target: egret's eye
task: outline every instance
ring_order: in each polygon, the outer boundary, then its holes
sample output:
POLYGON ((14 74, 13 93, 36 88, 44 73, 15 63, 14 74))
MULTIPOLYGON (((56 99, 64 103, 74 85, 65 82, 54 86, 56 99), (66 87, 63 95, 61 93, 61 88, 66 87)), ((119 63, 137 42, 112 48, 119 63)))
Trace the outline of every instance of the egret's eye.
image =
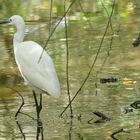
POLYGON ((10 22, 12 22, 12 19, 9 19, 10 22))

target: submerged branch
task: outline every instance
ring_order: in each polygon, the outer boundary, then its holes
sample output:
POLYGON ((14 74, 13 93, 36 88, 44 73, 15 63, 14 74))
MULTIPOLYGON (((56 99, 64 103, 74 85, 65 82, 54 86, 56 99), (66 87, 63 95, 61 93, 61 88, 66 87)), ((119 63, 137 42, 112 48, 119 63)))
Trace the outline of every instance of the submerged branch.
POLYGON ((88 124, 97 124, 104 123, 111 120, 111 118, 110 118, 103 113, 98 111, 95 111, 92 113, 100 118, 95 121, 93 121, 93 118, 89 120, 88 119, 88 124))
POLYGON ((113 140, 119 140, 114 136, 117 135, 119 133, 123 133, 121 132, 125 133, 129 133, 122 128, 116 131, 111 134, 111 138, 115 139, 113 140))
POLYGON ((27 139, 26 138, 24 133, 19 122, 17 120, 16 123, 22 136, 23 138, 23 140, 27 139))
POLYGON ((134 108, 135 109, 140 109, 140 100, 136 100, 138 101, 133 102, 130 106, 134 108))
POLYGON ((36 119, 31 116, 23 112, 21 112, 21 109, 24 105, 25 104, 23 96, 15 89, 14 89, 10 87, 7 88, 9 88, 17 93, 21 98, 22 102, 15 115, 15 119, 17 122, 17 118, 19 113, 23 115, 27 116, 33 120, 34 120, 36 119))
POLYGON ((15 89, 10 87, 7 88, 9 88, 18 94, 21 98, 22 102, 15 115, 15 119, 17 122, 17 117, 20 112, 20 111, 24 104, 24 99, 22 95, 15 89))
POLYGON ((21 97, 22 101, 22 102, 18 110, 15 115, 15 119, 17 120, 17 117, 20 112, 20 111, 24 104, 24 99, 22 95, 18 92, 16 93, 21 97))

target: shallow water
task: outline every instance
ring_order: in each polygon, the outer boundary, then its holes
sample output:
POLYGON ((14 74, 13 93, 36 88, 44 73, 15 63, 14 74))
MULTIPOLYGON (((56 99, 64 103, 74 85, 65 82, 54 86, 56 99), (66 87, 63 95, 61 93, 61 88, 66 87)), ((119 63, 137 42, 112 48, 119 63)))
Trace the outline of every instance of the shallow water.
MULTIPOLYGON (((140 99, 139 87, 140 75, 140 62, 139 64, 140 56, 139 57, 140 47, 133 47, 132 45, 133 39, 137 37, 139 33, 140 24, 139 23, 139 0, 131 2, 124 1, 116 3, 116 10, 112 18, 112 23, 114 34, 112 44, 110 47, 112 30, 109 28, 102 47, 94 67, 86 83, 72 104, 73 110, 73 118, 70 119, 69 109, 65 112, 62 118, 58 117, 68 103, 66 79, 66 54, 65 31, 63 28, 59 27, 52 36, 46 49, 46 51, 50 54, 54 61, 61 85, 62 93, 61 97, 58 100, 43 94, 43 109, 41 113, 41 117, 43 128, 44 140, 111 140, 111 134, 114 132, 122 128, 126 131, 119 133, 115 136, 120 140, 127 140, 125 139, 139 140, 140 134, 139 122, 140 114, 140 110, 129 107, 132 102, 140 99), (92 113, 96 111, 101 112, 110 118, 110 121, 106 121, 95 123, 100 118, 92 113), (106 82, 107 80, 115 77, 116 81, 106 82), (125 109, 129 109, 130 108, 134 111, 126 113, 125 109)), ((24 82, 15 63, 13 51, 12 40, 14 32, 14 27, 0 26, 0 93, 0 140, 22 140, 24 135, 26 140, 32 140, 37 139, 37 122, 28 116, 20 113, 16 122, 14 117, 22 101, 17 92, 20 92, 24 98, 25 104, 21 111, 36 119, 35 106, 31 90, 24 82)), ((76 4, 73 7, 73 12, 69 13, 68 20, 69 60, 69 79, 71 96, 74 96, 77 91, 80 87, 88 73, 90 68, 97 53, 101 40, 103 36, 108 19, 105 12, 99 3, 93 2, 95 8, 88 11, 90 6, 85 2, 83 2, 83 8, 85 9, 86 15, 78 8, 76 4)), ((3 14, 0 14, 0 19, 4 19, 16 13, 23 15, 26 20, 27 28, 26 40, 33 40, 44 46, 48 35, 49 7, 48 8, 49 2, 36 0, 34 4, 31 4, 31 1, 19 3, 18 9, 12 2, 11 7, 14 7, 5 12, 4 7, 10 3, 6 2, 1 3, 1 10, 3 14)), ((56 23, 60 18, 63 12, 63 4, 54 1, 53 9, 52 30, 56 23)), ((106 8, 110 11, 110 4, 105 3, 106 8)))

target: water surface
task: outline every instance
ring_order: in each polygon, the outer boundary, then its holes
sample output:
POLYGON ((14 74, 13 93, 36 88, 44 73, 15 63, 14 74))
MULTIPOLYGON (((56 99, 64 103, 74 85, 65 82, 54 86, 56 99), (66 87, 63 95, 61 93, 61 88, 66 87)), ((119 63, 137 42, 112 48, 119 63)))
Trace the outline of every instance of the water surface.
MULTIPOLYGON (((130 104, 140 99, 139 88, 140 72, 140 54, 139 56, 140 48, 138 47, 134 48, 132 45, 133 39, 137 37, 139 33, 140 24, 139 17, 139 1, 137 0, 132 2, 120 1, 116 4, 115 11, 112 18, 112 26, 114 33, 113 37, 111 28, 109 28, 104 40, 102 47, 94 67, 86 83, 72 104, 73 110, 73 119, 70 119, 70 114, 69 109, 64 113, 63 118, 58 117, 68 103, 66 76, 66 56, 65 29, 60 27, 55 32, 51 38, 46 49, 54 61, 61 85, 62 93, 61 97, 57 99, 43 95, 43 109, 41 113, 41 118, 43 126, 44 140, 111 140, 111 134, 114 132, 123 128, 126 132, 119 133, 116 137, 121 140, 131 139, 135 140, 139 140, 140 135, 139 120, 140 113, 139 109, 133 109, 133 112, 125 113, 125 109, 131 108, 130 104), (93 114, 94 111, 102 112, 111 119, 107 121, 99 123, 93 123, 100 118, 93 114), (115 77, 118 81, 112 82, 100 83, 101 79, 110 79, 115 77), (111 43, 112 36, 113 38, 111 43)), ((0 111, 0 140, 17 140, 23 139, 23 134, 27 140, 32 140, 36 139, 37 131, 37 122, 25 115, 19 113, 18 122, 16 122, 14 117, 21 103, 21 99, 16 91, 20 92, 24 98, 25 102, 22 112, 26 113, 32 117, 36 118, 34 102, 31 89, 26 85, 21 77, 14 59, 12 40, 15 31, 14 27, 0 26, 0 111)), ((69 61, 69 79, 71 96, 74 96, 77 91, 80 87, 88 73, 91 66, 96 55, 108 21, 108 16, 100 1, 97 2, 91 1, 89 5, 89 1, 82 3, 84 11, 75 3, 68 15, 68 27, 69 61)), ((21 2, 15 1, 18 4, 11 3, 11 7, 7 11, 3 8, 10 4, 7 2, 0 2, 1 6, 1 10, 0 19, 5 19, 14 14, 20 14, 25 18, 27 26, 27 30, 25 39, 35 41, 44 46, 45 43, 49 34, 49 2, 36 0, 36 1, 21 2)), ((51 29, 52 30, 63 14, 63 3, 54 1, 53 5, 53 9, 51 29)), ((112 3, 104 2, 109 14, 110 15, 112 3)), ((68 1, 67 5, 71 3, 68 1)))

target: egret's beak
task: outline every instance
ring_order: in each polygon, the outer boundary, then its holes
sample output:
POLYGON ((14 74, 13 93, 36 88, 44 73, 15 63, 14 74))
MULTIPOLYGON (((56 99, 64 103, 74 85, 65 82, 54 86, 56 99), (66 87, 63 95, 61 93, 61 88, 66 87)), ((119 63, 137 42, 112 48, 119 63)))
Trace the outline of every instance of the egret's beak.
POLYGON ((5 21, 0 21, 0 24, 6 24, 10 23, 10 20, 3 20, 5 21))

